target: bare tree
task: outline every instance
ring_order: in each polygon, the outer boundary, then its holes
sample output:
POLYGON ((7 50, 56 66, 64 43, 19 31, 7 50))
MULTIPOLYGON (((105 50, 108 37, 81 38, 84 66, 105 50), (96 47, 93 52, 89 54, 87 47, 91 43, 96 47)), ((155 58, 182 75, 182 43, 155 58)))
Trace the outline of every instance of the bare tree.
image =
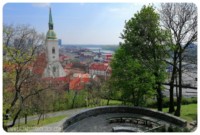
POLYGON ((191 3, 162 3, 160 12, 161 14, 161 19, 163 26, 171 32, 172 36, 172 52, 173 50, 172 62, 167 62, 172 65, 173 69, 171 78, 170 83, 170 104, 169 111, 170 113, 174 112, 174 108, 173 93, 174 86, 175 76, 179 76, 178 83, 179 85, 177 103, 177 108, 175 112, 175 116, 180 116, 181 105, 182 95, 182 71, 183 63, 182 65, 183 58, 183 54, 186 49, 192 43, 196 41, 197 41, 197 8, 195 4, 191 3))
POLYGON ((4 93, 6 93, 8 88, 12 90, 10 91, 14 94, 11 98, 11 102, 7 103, 8 105, 5 112, 4 117, 6 114, 10 114, 12 119, 12 123, 10 124, 4 125, 4 128, 7 132, 7 129, 14 126, 17 119, 24 108, 25 103, 28 99, 34 95, 38 94, 40 92, 49 88, 49 85, 44 83, 45 82, 40 80, 43 78, 37 78, 39 77, 32 73, 32 66, 34 62, 36 54, 36 51, 38 46, 43 44, 44 42, 44 36, 40 34, 37 33, 34 29, 29 26, 25 25, 20 25, 16 26, 12 25, 4 25, 3 28, 3 42, 5 55, 4 56, 4 70, 3 74, 5 74, 8 76, 4 76, 4 80, 10 80, 11 83, 7 84, 4 87, 4 93))

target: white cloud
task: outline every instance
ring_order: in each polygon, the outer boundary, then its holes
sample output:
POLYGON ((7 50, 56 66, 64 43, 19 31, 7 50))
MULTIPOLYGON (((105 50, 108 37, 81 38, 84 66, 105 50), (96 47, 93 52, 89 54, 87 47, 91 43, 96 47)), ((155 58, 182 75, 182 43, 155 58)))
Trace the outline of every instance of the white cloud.
POLYGON ((110 13, 109 14, 109 16, 117 18, 121 20, 121 19, 125 19, 125 20, 130 18, 131 16, 132 18, 133 13, 135 13, 136 12, 134 6, 132 5, 124 5, 126 6, 115 7, 111 7, 107 8, 107 10, 106 14, 110 13))
POLYGON ((84 6, 85 4, 86 3, 82 2, 81 1, 80 6, 84 6))
POLYGON ((50 7, 50 3, 34 3, 32 4, 34 7, 47 8, 45 7, 50 7))

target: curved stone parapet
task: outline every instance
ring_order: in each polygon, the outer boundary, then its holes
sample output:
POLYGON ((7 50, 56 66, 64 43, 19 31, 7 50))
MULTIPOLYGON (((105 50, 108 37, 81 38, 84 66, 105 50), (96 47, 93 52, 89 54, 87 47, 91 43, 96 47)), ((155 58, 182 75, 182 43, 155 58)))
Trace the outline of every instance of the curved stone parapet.
POLYGON ((154 118, 159 119, 163 121, 168 122, 174 124, 178 126, 184 127, 187 125, 187 121, 172 115, 165 113, 153 110, 146 108, 141 107, 137 107, 119 106, 101 106, 103 107, 98 107, 90 109, 88 109, 75 115, 68 119, 63 123, 63 130, 64 130, 71 125, 79 121, 92 116, 96 116, 101 114, 112 113, 129 113, 138 114, 154 118))

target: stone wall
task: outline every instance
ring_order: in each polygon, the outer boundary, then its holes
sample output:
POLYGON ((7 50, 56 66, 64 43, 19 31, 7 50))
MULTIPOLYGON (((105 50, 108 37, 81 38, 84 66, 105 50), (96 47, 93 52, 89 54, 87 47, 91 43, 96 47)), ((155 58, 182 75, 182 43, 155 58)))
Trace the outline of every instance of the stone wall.
POLYGON ((174 116, 166 113, 160 112, 153 110, 145 108, 140 107, 136 107, 118 106, 105 106, 101 107, 98 107, 81 112, 73 116, 67 120, 63 123, 63 129, 65 129, 69 126, 76 122, 88 117, 94 116, 107 113, 129 113, 138 114, 151 117, 153 118, 160 119, 160 120, 172 123, 178 126, 185 127, 187 125, 187 121, 174 116))

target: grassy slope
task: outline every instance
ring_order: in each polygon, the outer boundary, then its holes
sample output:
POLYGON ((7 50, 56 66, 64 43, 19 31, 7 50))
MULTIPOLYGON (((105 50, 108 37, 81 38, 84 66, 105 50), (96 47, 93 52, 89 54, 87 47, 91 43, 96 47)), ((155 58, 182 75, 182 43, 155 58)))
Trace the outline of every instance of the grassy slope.
MULTIPOLYGON (((109 103, 109 105, 122 105, 122 101, 116 100, 110 100, 109 103)), ((105 99, 101 99, 101 105, 105 105, 106 107, 107 103, 107 100, 105 99)))
MULTIPOLYGON (((187 105, 182 105, 181 108, 181 116, 180 116, 181 118, 186 120, 190 122, 196 120, 197 118, 197 104, 189 104, 187 105)), ((109 106, 110 105, 121 105, 122 103, 121 101, 115 100, 110 100, 109 106)), ((108 100, 102 99, 102 105, 106 105, 107 101, 108 100)), ((168 112, 168 108, 164 108, 163 111, 164 112, 168 112)))
MULTIPOLYGON (((181 116, 179 116, 183 119, 187 120, 188 122, 195 121, 197 118, 197 104, 189 104, 187 105, 182 105, 181 108, 181 116)), ((109 106, 110 105, 120 105, 122 104, 121 101, 115 100, 110 100, 109 106)), ((106 105, 107 101, 108 100, 103 99, 102 102, 103 105, 106 105)), ((164 112, 168 112, 168 108, 164 108, 163 111, 164 112)))
POLYGON ((37 127, 41 127, 49 124, 57 122, 67 117, 66 115, 60 115, 62 116, 50 117, 51 118, 46 118, 43 120, 41 119, 39 124, 37 126, 37 120, 29 121, 28 122, 25 126, 25 124, 17 124, 12 128, 8 130, 10 131, 15 131, 13 132, 18 131, 23 131, 21 132, 32 130, 37 127))
MULTIPOLYGON (((181 118, 186 120, 190 122, 196 120, 197 118, 197 104, 190 104, 188 105, 182 105, 181 108, 181 117, 180 115, 181 118)), ((164 108, 163 110, 164 112, 168 112, 168 108, 164 108)))

